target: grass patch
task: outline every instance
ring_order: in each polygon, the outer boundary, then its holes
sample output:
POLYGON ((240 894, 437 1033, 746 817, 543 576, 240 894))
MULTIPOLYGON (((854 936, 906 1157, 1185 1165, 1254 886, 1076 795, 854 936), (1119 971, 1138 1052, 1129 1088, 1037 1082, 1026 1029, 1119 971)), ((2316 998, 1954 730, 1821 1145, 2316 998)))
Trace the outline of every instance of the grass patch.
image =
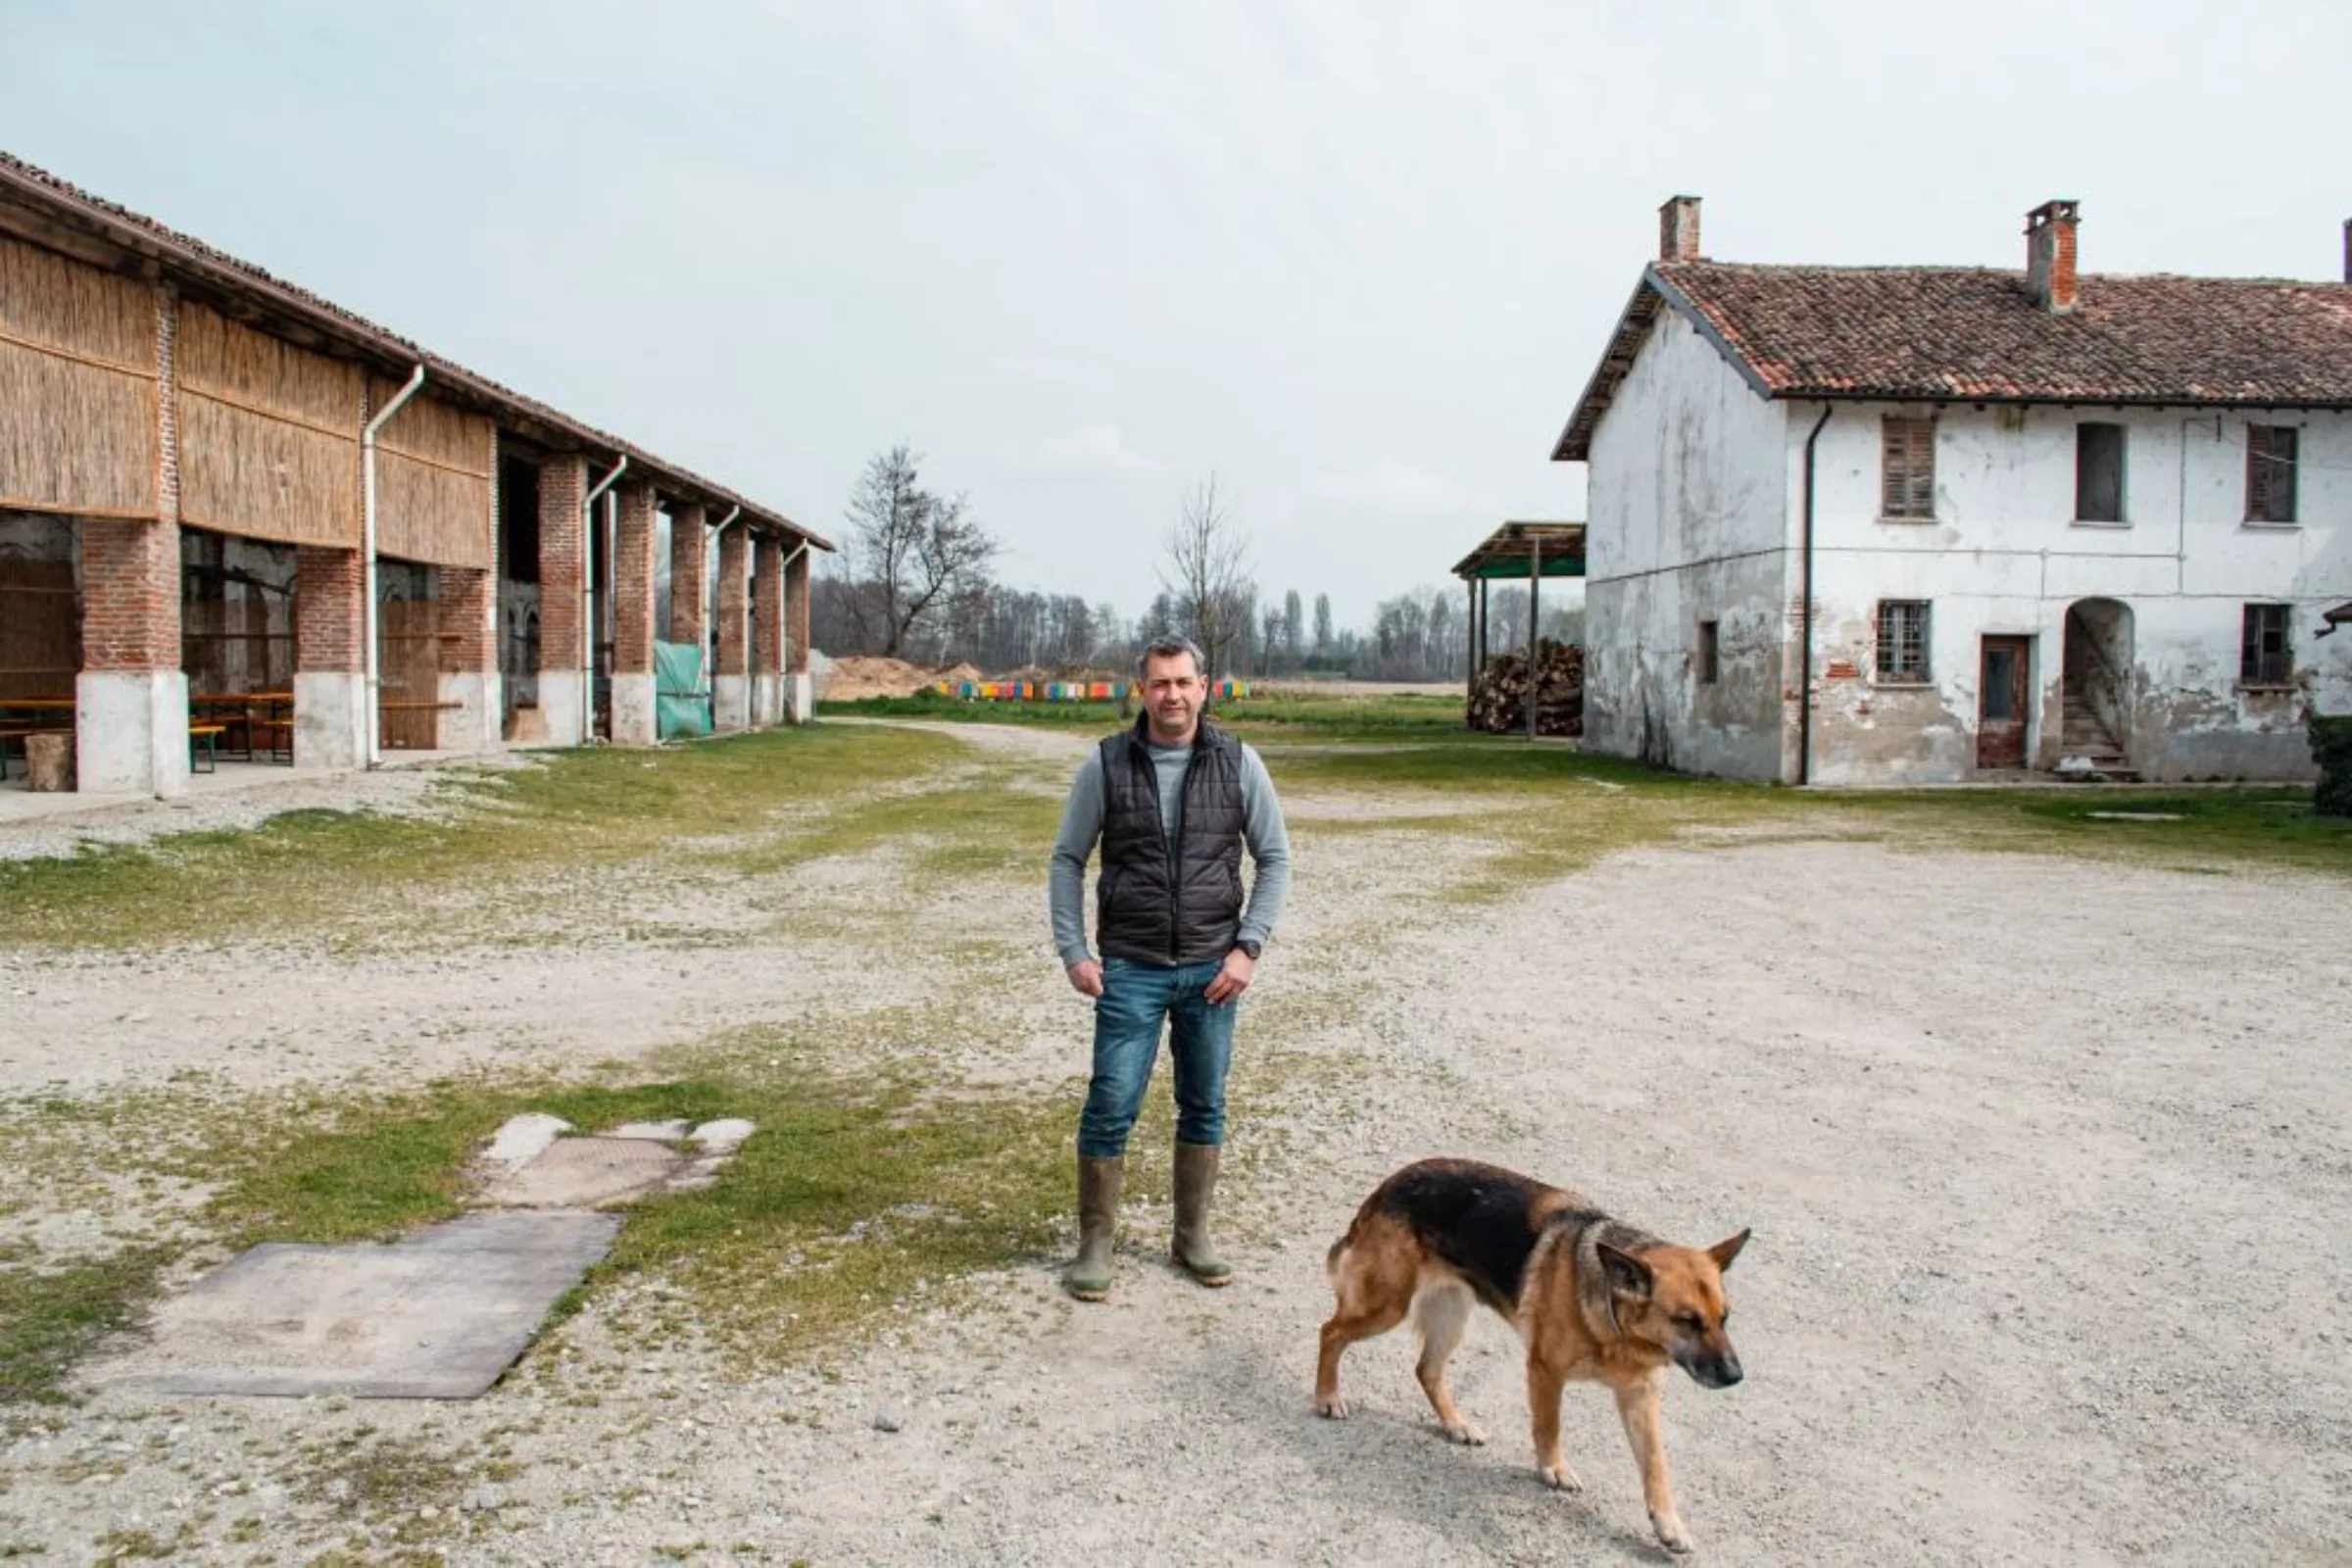
POLYGON ((130 1326, 154 1297, 164 1256, 160 1250, 138 1249, 99 1260, 41 1267, 19 1256, 0 1263, 0 1405, 59 1401, 65 1377, 76 1359, 106 1336, 130 1326))
MULTIPOLYGON (((672 855, 679 840, 778 833, 797 822, 857 807, 884 780, 932 774, 962 752, 954 740, 913 730, 810 727, 763 732, 655 752, 609 748, 549 755, 538 767, 465 777, 444 787, 445 814, 427 819, 315 810, 282 813, 255 830, 176 834, 145 849, 88 848, 73 858, 0 861, 0 897, 16 944, 124 947, 290 932, 366 943, 453 889, 515 886, 521 898, 566 868, 607 867, 672 855)), ((768 855, 772 865, 825 852, 824 839, 782 837, 768 855)))
MULTIPOLYGON (((1216 703, 1210 712, 1218 722, 1253 739, 1284 734, 1314 734, 1382 737, 1464 735, 1465 700, 1455 695, 1317 693, 1294 688, 1216 703)), ((1123 719, 1116 702, 1035 702, 967 700, 929 692, 910 696, 819 704, 819 714, 976 723, 1004 723, 1106 733, 1134 721, 1135 709, 1123 719)))
MULTIPOLYGON (((568 1305, 625 1280, 658 1279, 674 1288, 646 1329, 660 1333, 672 1311, 692 1317, 720 1342, 763 1361, 824 1339, 961 1273, 1016 1262, 1054 1243, 1052 1216, 1068 1206, 1067 1162, 1077 1093, 1021 1097, 966 1093, 935 1073, 881 1067, 850 1076, 821 1069, 826 1045, 758 1032, 685 1057, 688 1074, 652 1082, 504 1085, 480 1079, 447 1080, 408 1093, 361 1098, 281 1097, 204 1121, 182 1146, 151 1156, 166 1174, 204 1184, 214 1195, 202 1213, 206 1251, 233 1252, 263 1241, 333 1244, 390 1240, 459 1213, 470 1156, 506 1117, 526 1109, 551 1112, 589 1132, 624 1122, 748 1116, 760 1129, 711 1189, 648 1199, 635 1207, 613 1250, 568 1305)), ((24 1248, 0 1258, 0 1404, 59 1400, 74 1363, 104 1335, 135 1323, 178 1249, 140 1248, 103 1260, 43 1269, 24 1248)), ((191 1108, 160 1094, 141 1098, 137 1119, 189 1126, 191 1108)), ((890 1020, 896 1032, 953 1029, 944 1018, 890 1020)), ((124 1108, 89 1105, 85 1123, 123 1124, 124 1108)), ((52 1140, 75 1111, 61 1106, 47 1117, 52 1140)))

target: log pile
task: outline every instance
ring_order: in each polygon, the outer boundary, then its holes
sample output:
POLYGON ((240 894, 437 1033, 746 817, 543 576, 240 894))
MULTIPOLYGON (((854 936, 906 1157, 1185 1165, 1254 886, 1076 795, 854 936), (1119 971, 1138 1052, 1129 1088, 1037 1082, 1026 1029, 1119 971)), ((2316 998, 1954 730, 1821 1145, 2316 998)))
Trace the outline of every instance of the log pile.
MULTIPOLYGON (((1583 729, 1583 649, 1544 638, 1538 643, 1535 687, 1537 733, 1549 736, 1581 736, 1583 729)), ((1521 651, 1494 655, 1473 683, 1468 704, 1468 720, 1471 729, 1492 733, 1525 732, 1529 682, 1527 656, 1521 651)))

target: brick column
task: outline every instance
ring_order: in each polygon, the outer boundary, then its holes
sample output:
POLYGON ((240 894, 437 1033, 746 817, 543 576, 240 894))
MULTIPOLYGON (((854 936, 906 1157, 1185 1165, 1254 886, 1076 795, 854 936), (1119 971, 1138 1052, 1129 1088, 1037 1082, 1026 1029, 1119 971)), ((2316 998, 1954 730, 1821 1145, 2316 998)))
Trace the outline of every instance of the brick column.
POLYGON ((718 610, 716 673, 713 680, 714 729, 723 732, 746 729, 751 723, 751 688, 748 654, 749 568, 750 557, 746 526, 740 521, 719 534, 717 601, 718 610))
POLYGON ((589 722, 581 674, 583 657, 582 575, 585 530, 583 510, 588 483, 586 459, 566 456, 546 463, 539 472, 539 587, 540 665, 536 684, 540 722, 535 727, 518 722, 518 738, 539 738, 558 746, 578 746, 587 738, 589 722))
POLYGON ((772 533, 761 532, 753 541, 753 722, 756 727, 769 727, 781 722, 783 710, 782 674, 784 662, 782 564, 781 539, 772 533))
POLYGON ((654 672, 656 496, 652 485, 628 480, 618 487, 614 554, 610 576, 614 595, 611 739, 620 745, 653 745, 657 739, 656 687, 654 672))
POLYGON ((710 576, 708 568, 708 521, 705 508, 698 504, 679 503, 671 509, 670 590, 670 641, 702 648, 708 661, 709 594, 710 576))
POLYGON ((178 432, 175 365, 176 296, 167 284, 156 288, 157 431, 156 515, 154 520, 83 518, 78 525, 82 569, 82 666, 75 680, 76 788, 88 793, 138 793, 168 798, 184 792, 189 772, 187 684, 180 663, 178 432))
POLYGON ((301 546, 296 549, 294 720, 293 753, 297 767, 355 768, 367 765, 364 637, 365 564, 359 550, 301 546))
POLYGON ((809 654, 810 597, 810 548, 804 543, 791 557, 785 573, 786 687, 787 719, 796 724, 807 723, 813 718, 813 695, 809 654))
POLYGON ((445 749, 479 752, 495 750, 499 742, 503 701, 496 639, 496 573, 490 569, 442 566, 436 569, 440 664, 439 701, 459 705, 438 713, 438 745, 445 749))

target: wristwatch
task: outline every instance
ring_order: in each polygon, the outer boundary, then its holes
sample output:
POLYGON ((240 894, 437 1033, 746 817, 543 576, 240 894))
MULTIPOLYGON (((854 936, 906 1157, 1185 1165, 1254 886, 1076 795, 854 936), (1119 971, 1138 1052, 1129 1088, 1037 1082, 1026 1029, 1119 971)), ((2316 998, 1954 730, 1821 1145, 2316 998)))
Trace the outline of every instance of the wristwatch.
POLYGON ((1253 961, 1258 959, 1262 951, 1262 945, 1259 941, 1251 939, 1237 939, 1233 945, 1234 949, 1240 951, 1253 961))

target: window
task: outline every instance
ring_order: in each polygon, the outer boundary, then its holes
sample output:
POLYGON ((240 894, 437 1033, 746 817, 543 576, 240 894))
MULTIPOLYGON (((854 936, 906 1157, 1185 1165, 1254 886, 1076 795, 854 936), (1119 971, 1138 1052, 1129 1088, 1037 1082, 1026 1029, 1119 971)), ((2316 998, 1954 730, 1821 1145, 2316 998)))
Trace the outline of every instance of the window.
POLYGON ((2296 479, 2299 430, 2293 426, 2248 424, 2247 433, 2246 521, 2289 524, 2296 520, 2296 479))
POLYGON ((1881 681, 1902 683, 1926 683, 1930 678, 1928 652, 1929 602, 1921 601, 1881 601, 1878 607, 1877 674, 1881 681))
POLYGON ((1698 623, 1698 636, 1696 664, 1697 680, 1700 684, 1715 684, 1719 677, 1719 621, 1705 620, 1698 623))
POLYGON ((2293 677, 2291 649, 2289 643, 2290 606, 2279 604, 2246 604, 2243 612, 2240 680, 2245 685, 2277 686, 2290 684, 2293 677))
POLYGON ((2076 519, 2085 522, 2124 522, 2124 493, 2126 427, 2115 423, 2085 422, 2078 424, 2076 519))
POLYGON ((1935 420, 1925 418, 1888 416, 1883 420, 1883 467, 1882 517, 1932 521, 1935 514, 1934 496, 1935 420))

